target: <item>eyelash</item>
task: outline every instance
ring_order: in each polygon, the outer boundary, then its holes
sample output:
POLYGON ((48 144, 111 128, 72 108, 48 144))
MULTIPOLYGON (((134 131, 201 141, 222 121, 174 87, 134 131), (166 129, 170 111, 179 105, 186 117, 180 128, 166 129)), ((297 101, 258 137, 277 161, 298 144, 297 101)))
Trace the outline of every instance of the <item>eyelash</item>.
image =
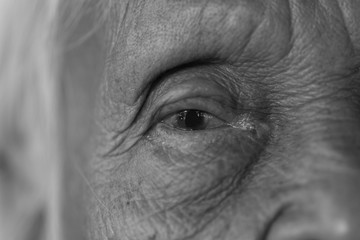
POLYGON ((166 125, 175 129, 186 131, 197 131, 208 130, 226 126, 228 126, 228 124, 212 114, 198 109, 185 109, 178 112, 173 113, 164 118, 161 122, 166 125))
MULTIPOLYGON (((216 124, 220 125, 220 121, 224 127, 229 125, 234 118, 233 114, 229 114, 230 111, 228 111, 229 107, 214 99, 201 97, 202 98, 193 98, 180 100, 173 103, 168 103, 170 104, 165 105, 158 110, 154 121, 154 125, 161 123, 166 124, 166 121, 170 120, 175 117, 180 116, 179 114, 186 114, 185 111, 196 111, 206 118, 206 120, 213 119, 214 121, 218 121, 216 124)), ((209 129, 218 128, 216 127, 212 127, 209 129)))

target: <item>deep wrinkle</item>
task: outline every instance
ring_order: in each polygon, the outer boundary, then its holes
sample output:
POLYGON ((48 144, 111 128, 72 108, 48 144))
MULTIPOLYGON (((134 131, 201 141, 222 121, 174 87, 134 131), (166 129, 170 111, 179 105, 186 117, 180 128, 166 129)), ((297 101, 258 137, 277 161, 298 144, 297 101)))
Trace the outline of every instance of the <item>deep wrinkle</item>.
MULTIPOLYGON (((201 5, 193 9, 190 15, 176 15, 172 17, 176 21, 182 21, 189 29, 184 34, 169 32, 165 34, 165 32, 168 27, 165 22, 160 21, 152 26, 149 30, 159 28, 159 32, 155 35, 149 31, 145 31, 144 37, 141 35, 138 41, 132 44, 139 45, 139 49, 127 53, 121 56, 118 54, 120 50, 124 50, 124 42, 130 41, 129 38, 136 32, 128 32, 125 36, 120 34, 121 39, 117 40, 119 47, 115 48, 110 55, 111 57, 108 61, 108 81, 114 81, 118 84, 121 84, 126 91, 124 93, 127 97, 131 92, 132 96, 123 101, 130 105, 135 103, 146 87, 148 83, 158 79, 160 74, 167 71, 168 69, 172 69, 182 65, 191 64, 198 62, 207 62, 211 61, 218 56, 220 51, 224 51, 223 46, 219 46, 224 41, 230 40, 226 36, 226 32, 222 35, 218 35, 202 40, 198 38, 187 38, 188 34, 195 35, 200 34, 198 31, 198 26, 193 26, 191 21, 185 19, 190 19, 194 20, 199 18, 198 13, 199 9, 202 9, 201 5), (162 40, 162 47, 146 49, 149 44, 142 45, 141 42, 146 40, 150 43, 162 40), (139 61, 133 65, 132 69, 125 69, 119 68, 123 61, 131 61, 126 65, 132 66, 131 62, 135 60, 139 61), (126 88, 131 78, 132 83, 136 82, 136 87, 126 88), (138 62, 142 64, 142 69, 137 69, 134 73, 134 68, 138 66, 138 62), (148 71, 146 75, 142 75, 144 70, 151 68, 151 72, 148 71), (140 52, 149 51, 150 54, 143 56, 140 52), (136 75, 128 79, 127 76, 130 72, 136 75), (187 44, 187 48, 182 49, 184 47, 181 43, 187 44), (152 59, 145 59, 149 56, 152 59), (202 42, 206 40, 206 45, 202 42), (163 54, 168 55, 166 58, 163 54), (145 37, 148 33, 149 37, 145 37)), ((224 9, 219 9, 215 14, 216 18, 209 21, 209 16, 203 17, 202 27, 211 29, 215 26, 222 31, 226 31, 225 24, 226 17, 229 13, 224 9)), ((255 27, 258 20, 248 19, 258 15, 256 14, 246 14, 244 21, 248 21, 251 23, 244 30, 243 38, 247 38, 246 35, 255 27)), ((165 9, 159 9, 159 15, 168 8, 159 4, 159 8, 163 7, 165 9)), ((136 19, 141 16, 132 15, 131 18, 136 19)), ((183 12, 188 11, 188 8, 184 6, 183 12)), ((211 7, 213 3, 209 2, 208 7, 211 7)), ((239 7, 239 11, 247 12, 239 7)), ((206 8, 203 9, 206 15, 206 8)), ((256 10, 252 8, 250 12, 256 10)), ((143 15, 142 18, 147 18, 143 15)), ((242 48, 239 45, 238 49, 242 48)))
POLYGON ((266 115, 266 108, 270 108, 270 105, 266 106, 263 104, 267 102, 266 96, 267 89, 263 89, 265 84, 261 83, 262 79, 257 79, 257 76, 252 76, 248 79, 246 75, 237 75, 238 69, 222 64, 212 64, 210 65, 202 65, 184 69, 180 68, 179 70, 165 76, 155 85, 151 87, 137 116, 142 117, 150 116, 155 114, 148 111, 156 112, 170 104, 188 99, 197 98, 209 99, 219 103, 225 109, 235 115, 243 114, 247 112, 255 112, 261 108, 264 115, 266 115))
MULTIPOLYGON (((340 31, 329 31, 339 25, 326 25, 329 16, 307 8, 306 2, 282 6, 286 1, 274 1, 264 4, 266 11, 254 12, 251 20, 247 17, 250 11, 229 7, 230 1, 215 1, 208 0, 203 2, 206 6, 193 16, 193 4, 186 13, 185 1, 176 11, 161 1, 144 4, 128 30, 118 41, 121 46, 110 61, 107 98, 120 113, 114 117, 114 122, 122 123, 117 116, 133 120, 130 128, 120 134, 124 140, 118 147, 127 146, 126 151, 107 160, 109 165, 124 162, 123 166, 103 174, 104 183, 99 187, 104 194, 105 203, 108 197, 115 212, 115 221, 110 221, 118 236, 124 233, 129 239, 141 239, 152 236, 162 239, 182 239, 190 236, 188 229, 192 230, 194 239, 208 239, 223 231, 223 239, 236 239, 240 236, 245 239, 254 239, 274 213, 284 203, 284 199, 300 188, 307 189, 303 184, 286 192, 280 186, 290 186, 303 180, 313 182, 314 178, 307 178, 310 173, 322 172, 318 176, 331 180, 326 171, 328 165, 323 164, 323 169, 315 168, 320 159, 334 163, 325 153, 335 153, 331 148, 345 139, 333 140, 329 136, 337 136, 333 129, 345 130, 345 119, 353 117, 346 108, 343 96, 331 97, 330 92, 347 81, 334 75, 344 69, 344 59, 349 54, 345 37, 334 41, 340 31), (159 100, 165 95, 182 88, 181 79, 193 78, 196 87, 196 74, 215 79, 228 91, 243 112, 245 121, 257 123, 254 129, 231 128, 215 129, 208 131, 178 131, 161 124, 155 114, 157 106, 168 102, 159 100), (248 181, 234 181, 234 186, 239 191, 229 192, 229 215, 215 205, 217 193, 200 195, 216 186, 221 178, 244 179, 248 181), (199 224, 205 212, 214 213, 218 208, 225 218, 217 217, 208 225, 199 224), (203 212, 196 199, 202 196, 209 201, 209 211, 203 212), (325 121, 330 109, 341 119, 331 124, 325 121), (182 69, 181 65, 205 60, 211 63, 182 69), (324 145, 314 147, 315 139, 324 140, 324 145), (227 78, 220 75, 231 72, 235 74, 227 78), (309 127, 313 121, 322 128, 309 127), (320 100, 332 98, 334 104, 320 100), (181 67, 169 75, 165 74, 178 67, 181 67), (321 27, 326 34, 319 36, 321 27), (210 73, 204 68, 212 68, 214 72, 210 73), (301 104, 307 108, 296 108, 301 104), (213 227, 220 231, 214 233, 213 227), (180 78, 177 86, 176 78, 180 78)), ((181 92, 176 110, 186 109, 189 102, 181 100, 181 92)), ((336 160, 352 156, 340 151, 333 155, 336 160)), ((349 148, 356 152, 356 144, 349 141, 349 148)), ((201 96, 201 91, 193 97, 201 96)), ((265 230, 266 235, 273 234, 265 230)), ((199 99, 206 104, 206 99, 199 99)))

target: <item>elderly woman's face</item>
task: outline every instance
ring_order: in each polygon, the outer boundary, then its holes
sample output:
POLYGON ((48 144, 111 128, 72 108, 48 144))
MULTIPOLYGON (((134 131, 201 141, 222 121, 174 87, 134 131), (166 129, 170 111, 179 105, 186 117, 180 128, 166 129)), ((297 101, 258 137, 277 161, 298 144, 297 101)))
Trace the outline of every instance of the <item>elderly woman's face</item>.
POLYGON ((360 239, 360 94, 359 65, 360 33, 358 24, 360 20, 360 1, 286 1, 220 0, 172 1, 153 1, 119 1, 119 8, 111 16, 111 40, 106 49, 101 48, 103 39, 95 37, 89 40, 70 58, 81 61, 84 67, 75 73, 78 81, 71 83, 73 93, 69 98, 70 133, 74 142, 91 139, 86 151, 90 160, 86 163, 90 170, 87 174, 91 191, 89 231, 90 239, 157 240, 196 239, 252 240, 313 239, 360 239), (90 115, 97 122, 90 135, 86 125, 90 115), (105 67, 101 55, 107 52, 105 67))

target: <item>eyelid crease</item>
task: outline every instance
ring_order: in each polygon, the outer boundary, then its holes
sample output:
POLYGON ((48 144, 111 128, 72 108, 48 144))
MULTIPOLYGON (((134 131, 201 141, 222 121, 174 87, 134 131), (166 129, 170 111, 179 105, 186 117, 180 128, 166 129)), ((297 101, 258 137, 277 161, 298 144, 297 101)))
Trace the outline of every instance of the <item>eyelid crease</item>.
POLYGON ((146 96, 143 98, 147 99, 152 92, 156 89, 165 81, 173 76, 183 72, 186 71, 193 69, 205 67, 211 67, 215 68, 222 64, 219 64, 220 60, 217 59, 212 57, 205 57, 201 58, 182 63, 183 64, 176 65, 164 71, 154 75, 148 82, 148 84, 144 85, 138 92, 136 99, 140 99, 140 96, 146 96))
POLYGON ((142 102, 130 125, 136 123, 143 114, 144 110, 146 110, 148 103, 149 99, 158 88, 168 79, 175 75, 180 74, 184 72, 199 68, 200 69, 204 67, 208 67, 217 68, 222 65, 220 60, 216 58, 207 56, 203 56, 202 58, 196 59, 177 65, 173 66, 166 70, 156 74, 148 81, 148 83, 143 86, 139 89, 138 93, 135 97, 136 101, 142 102))
MULTIPOLYGON (((185 101, 192 99, 210 99, 214 102, 219 104, 219 109, 225 109, 228 114, 235 117, 244 118, 244 114, 251 115, 259 110, 256 107, 254 101, 260 101, 253 98, 257 90, 250 88, 248 82, 239 75, 224 62, 196 61, 190 63, 181 65, 159 74, 144 90, 143 103, 138 110, 130 128, 136 132, 138 136, 145 136, 154 126, 160 120, 165 116, 165 110, 167 106, 185 101)), ((252 127, 246 124, 243 120, 233 121, 229 121, 229 118, 225 119, 221 118, 221 114, 225 112, 218 111, 220 115, 214 114, 215 109, 209 109, 209 105, 203 103, 203 107, 198 110, 203 110, 218 117, 222 120, 229 122, 229 126, 240 129, 251 129, 252 127)), ((178 110, 190 108, 188 107, 178 108, 178 110)), ((263 96, 258 96, 261 100, 263 96)))

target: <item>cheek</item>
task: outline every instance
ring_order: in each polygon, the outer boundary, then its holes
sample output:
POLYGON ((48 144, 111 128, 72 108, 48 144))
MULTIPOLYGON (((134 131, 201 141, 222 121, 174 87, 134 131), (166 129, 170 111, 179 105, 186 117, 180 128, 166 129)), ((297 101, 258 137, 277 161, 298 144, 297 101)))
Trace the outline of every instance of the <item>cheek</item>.
MULTIPOLYGON (((188 236, 202 228, 219 215, 240 191, 244 180, 259 157, 259 154, 265 145, 265 129, 259 129, 263 134, 231 129, 223 130, 216 130, 205 133, 174 132, 164 127, 157 127, 141 140, 131 149, 122 155, 110 160, 112 164, 96 169, 103 173, 98 175, 103 180, 93 183, 101 199, 112 213, 109 217, 96 216, 103 222, 110 222, 110 226, 118 233, 133 231, 131 237, 139 234, 140 225, 144 228, 164 234, 164 225, 173 229, 172 235, 164 235, 165 238, 188 236)), ((214 225, 211 229, 220 229, 224 227, 224 219, 233 218, 232 214, 222 213, 223 218, 218 225, 214 225)), ((246 200, 241 208, 247 205, 246 200)))
POLYGON ((226 129, 213 130, 208 132, 196 131, 191 132, 185 131, 176 131, 163 126, 157 126, 142 143, 141 150, 141 154, 134 156, 139 165, 144 166, 148 173, 144 172, 149 179, 156 178, 156 185, 164 188, 169 197, 176 195, 180 203, 182 198, 196 198, 196 196, 207 195, 209 191, 214 191, 216 187, 220 191, 238 184, 240 180, 244 177, 247 167, 256 162, 259 153, 264 146, 264 139, 259 139, 249 131, 226 129))

